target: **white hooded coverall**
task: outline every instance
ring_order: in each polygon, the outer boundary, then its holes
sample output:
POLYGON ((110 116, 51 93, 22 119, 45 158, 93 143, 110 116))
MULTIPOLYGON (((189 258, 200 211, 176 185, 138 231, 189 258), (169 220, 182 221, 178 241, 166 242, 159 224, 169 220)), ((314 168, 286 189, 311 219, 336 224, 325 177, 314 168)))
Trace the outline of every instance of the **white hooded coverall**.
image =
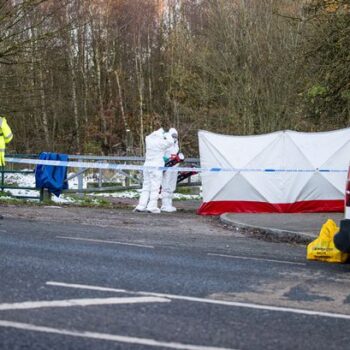
MULTIPOLYGON (((177 179, 178 173, 175 171, 164 171, 163 175, 162 184, 162 202, 161 211, 170 212, 175 212, 176 208, 172 204, 173 194, 176 188, 177 183, 177 179)), ((177 140, 178 135, 177 130, 173 128, 170 128, 168 134, 177 136, 173 140, 173 145, 167 149, 165 154, 165 158, 170 159, 172 155, 177 155, 179 151, 178 138, 177 140)))
MULTIPOLYGON (((139 203, 135 209, 137 211, 148 211, 152 213, 160 213, 160 209, 158 207, 158 201, 159 191, 162 180, 162 170, 146 169, 143 172, 143 185, 140 198, 139 203)), ((174 141, 170 134, 164 132, 163 127, 146 136, 146 150, 144 167, 164 167, 164 155, 166 150, 173 144, 174 141)))

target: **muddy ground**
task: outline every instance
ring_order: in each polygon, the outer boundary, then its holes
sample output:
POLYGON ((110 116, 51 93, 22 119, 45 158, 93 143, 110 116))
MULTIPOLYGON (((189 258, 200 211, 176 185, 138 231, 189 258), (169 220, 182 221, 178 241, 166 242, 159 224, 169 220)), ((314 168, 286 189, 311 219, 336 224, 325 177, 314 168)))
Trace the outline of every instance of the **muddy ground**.
POLYGON ((175 205, 179 210, 175 213, 163 213, 159 214, 139 213, 134 213, 133 209, 138 200, 132 199, 109 198, 111 206, 106 208, 92 207, 81 207, 73 205, 48 205, 0 204, 0 213, 4 219, 0 224, 4 224, 6 219, 21 219, 37 221, 57 223, 73 223, 93 226, 108 227, 117 227, 121 225, 126 226, 136 232, 140 230, 145 231, 161 233, 177 231, 186 234, 217 235, 242 236, 237 230, 231 230, 221 223, 218 217, 201 216, 196 214, 196 210, 200 205, 200 201, 175 201, 175 205))

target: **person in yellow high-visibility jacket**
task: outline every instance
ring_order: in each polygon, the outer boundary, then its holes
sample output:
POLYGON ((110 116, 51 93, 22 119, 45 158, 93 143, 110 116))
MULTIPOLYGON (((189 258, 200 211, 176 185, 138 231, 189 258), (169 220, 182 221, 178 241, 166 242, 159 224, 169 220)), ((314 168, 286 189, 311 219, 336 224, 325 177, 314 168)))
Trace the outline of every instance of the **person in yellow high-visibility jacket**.
POLYGON ((8 143, 12 140, 13 136, 12 132, 6 120, 6 118, 0 116, 0 166, 4 166, 5 164, 5 148, 8 143))

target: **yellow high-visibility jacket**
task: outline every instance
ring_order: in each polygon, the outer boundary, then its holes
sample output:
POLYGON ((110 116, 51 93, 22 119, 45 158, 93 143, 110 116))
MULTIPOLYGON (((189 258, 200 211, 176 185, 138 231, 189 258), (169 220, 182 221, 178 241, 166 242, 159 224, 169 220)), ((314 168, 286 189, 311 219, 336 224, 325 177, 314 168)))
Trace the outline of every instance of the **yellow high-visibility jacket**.
POLYGON ((12 132, 8 124, 7 123, 6 118, 2 117, 0 117, 0 166, 4 166, 5 164, 5 150, 6 144, 7 144, 12 140, 13 136, 12 132))

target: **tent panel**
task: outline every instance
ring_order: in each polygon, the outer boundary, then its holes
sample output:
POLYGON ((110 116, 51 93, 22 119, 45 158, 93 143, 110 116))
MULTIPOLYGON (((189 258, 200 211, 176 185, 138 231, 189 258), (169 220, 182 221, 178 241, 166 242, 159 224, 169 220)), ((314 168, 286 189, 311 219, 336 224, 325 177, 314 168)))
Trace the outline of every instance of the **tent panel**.
POLYGON ((290 131, 286 131, 287 134, 300 149, 301 151, 310 162, 314 168, 319 168, 326 162, 330 159, 342 148, 344 144, 350 140, 350 128, 326 132, 307 133, 303 132, 290 131))
POLYGON ((200 162, 201 160, 201 166, 204 167, 210 167, 213 162, 215 163, 217 167, 230 167, 231 165, 231 159, 227 158, 225 154, 223 153, 222 152, 220 148, 217 148, 217 144, 209 139, 207 138, 200 138, 199 142, 200 144, 200 148, 205 156, 201 157, 200 162))
POLYGON ((273 204, 266 202, 238 201, 220 201, 204 202, 197 211, 198 214, 203 215, 219 215, 225 213, 303 213, 326 212, 342 212, 344 209, 344 200, 314 200, 310 201, 305 201, 290 203, 273 204))
POLYGON ((221 174, 207 176, 202 180, 203 196, 203 201, 208 202, 214 200, 220 200, 222 201, 229 200, 232 198, 255 201, 268 201, 268 199, 261 194, 261 192, 257 191, 256 187, 251 185, 242 173, 237 173, 234 177, 229 173, 223 173, 221 174), (210 186, 209 181, 213 182, 210 186), (230 179, 227 181, 228 177, 230 179))
POLYGON ((220 173, 201 173, 202 188, 203 200, 205 201, 209 201, 214 200, 217 196, 218 192, 220 192, 222 188, 226 186, 226 184, 233 180, 236 173, 222 172, 220 173))
POLYGON ((256 136, 231 136, 215 134, 201 131, 199 136, 201 167, 219 167, 235 169, 235 172, 212 173, 202 173, 203 185, 203 204, 198 212, 202 214, 220 214, 224 212, 305 212, 330 211, 343 211, 343 200, 346 177, 344 170, 348 167, 350 150, 350 128, 332 132, 318 133, 301 133, 288 131, 256 136), (325 172, 316 170, 325 168, 342 170, 337 172, 325 172))
POLYGON ((297 198, 295 198, 295 201, 318 200, 328 200, 337 199, 341 200, 344 199, 345 185, 343 191, 339 191, 335 186, 324 177, 320 173, 316 172, 305 185, 297 198))
POLYGON ((281 132, 274 133, 255 136, 234 136, 217 134, 205 131, 198 131, 201 165, 202 167, 213 166, 218 166, 216 158, 213 154, 221 154, 218 158, 220 162, 224 158, 227 163, 223 162, 219 165, 224 165, 237 168, 243 168, 250 160, 254 158, 272 142, 280 137, 281 132))
POLYGON ((340 193, 345 193, 346 181, 347 180, 346 173, 342 172, 334 173, 323 173, 323 172, 319 174, 326 179, 325 180, 332 184, 337 190, 340 193))
MULTIPOLYGON (((276 203, 280 203, 284 202, 289 203, 295 201, 302 189, 312 176, 312 172, 285 172, 277 171, 275 172, 263 172, 259 173, 249 172, 244 173, 245 177, 267 198, 269 202, 276 203)), ((306 157, 302 154, 300 150, 289 137, 286 137, 286 133, 281 132, 279 142, 269 146, 256 158, 246 167, 253 168, 254 166, 259 169, 273 169, 280 170, 287 169, 291 170, 302 169, 312 169, 312 166, 306 157)))
POLYGON ((350 160, 350 138, 343 146, 343 147, 334 154, 323 164, 321 166, 322 169, 329 169, 338 170, 338 172, 319 172, 324 178, 335 186, 338 190, 340 192, 344 193, 346 182, 347 164, 344 164, 344 156, 345 154, 348 163, 350 160), (345 166, 341 166, 342 163, 345 166), (344 172, 345 169, 345 174, 344 172))

